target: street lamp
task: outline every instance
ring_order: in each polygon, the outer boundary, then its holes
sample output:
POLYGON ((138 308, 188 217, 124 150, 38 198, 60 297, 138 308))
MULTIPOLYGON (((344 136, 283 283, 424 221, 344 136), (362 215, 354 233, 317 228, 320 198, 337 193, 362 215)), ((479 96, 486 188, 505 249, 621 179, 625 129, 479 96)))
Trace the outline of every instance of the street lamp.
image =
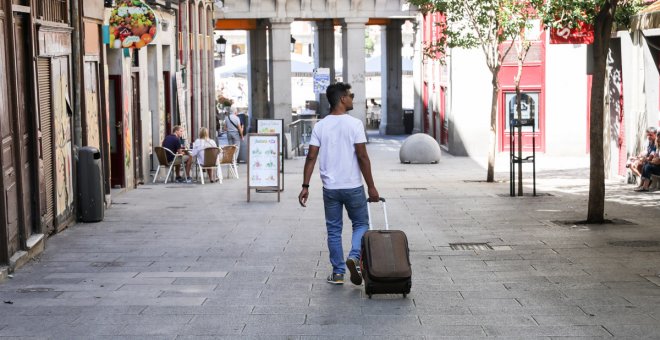
POLYGON ((216 51, 218 54, 218 66, 223 66, 224 64, 224 55, 225 53, 227 40, 221 35, 216 41, 216 51))
POLYGON ((221 35, 216 41, 217 45, 216 44, 216 49, 219 54, 224 55, 226 47, 227 40, 221 35))
POLYGON ((294 53, 295 51, 295 47, 296 39, 291 35, 290 41, 291 45, 291 53, 294 53))

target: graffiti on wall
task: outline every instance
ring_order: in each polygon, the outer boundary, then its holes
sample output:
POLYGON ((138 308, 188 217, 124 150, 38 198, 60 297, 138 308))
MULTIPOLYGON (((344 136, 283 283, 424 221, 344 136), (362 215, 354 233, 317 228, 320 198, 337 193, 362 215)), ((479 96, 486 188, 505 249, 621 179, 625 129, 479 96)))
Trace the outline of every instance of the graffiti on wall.
POLYGON ((54 113, 55 139, 56 191, 56 216, 62 216, 73 203, 72 162, 71 124, 68 112, 72 110, 68 95, 69 91, 68 84, 68 70, 65 58, 61 63, 53 62, 54 105, 56 109, 54 113))
POLYGON ((100 149, 100 135, 99 126, 98 103, 97 94, 93 92, 86 91, 85 95, 86 99, 86 127, 87 145, 95 147, 100 149))
MULTIPOLYGON (((131 122, 130 118, 131 106, 131 96, 130 89, 132 89, 131 84, 127 81, 131 78, 126 76, 124 78, 125 86, 123 86, 123 125, 124 148, 125 152, 124 157, 124 165, 127 170, 131 167, 132 161, 132 143, 131 122)), ((132 171, 128 171, 129 175, 132 171)))
POLYGON ((165 111, 165 99, 166 101, 165 94, 164 83, 162 79, 158 79, 159 98, 158 96, 159 100, 158 117, 161 119, 158 119, 159 123, 158 130, 158 140, 163 140, 165 136, 165 126, 166 122, 165 111))

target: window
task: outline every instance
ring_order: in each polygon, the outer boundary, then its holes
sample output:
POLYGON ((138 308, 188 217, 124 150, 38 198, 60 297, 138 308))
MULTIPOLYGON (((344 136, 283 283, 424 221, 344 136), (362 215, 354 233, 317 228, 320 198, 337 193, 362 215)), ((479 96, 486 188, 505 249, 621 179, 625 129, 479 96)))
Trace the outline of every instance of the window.
MULTIPOLYGON (((538 114, 539 96, 539 92, 521 92, 521 119, 535 119, 534 125, 535 131, 539 131, 539 119, 538 114)), ((515 93, 506 93, 505 97, 506 107, 506 113, 507 120, 505 124, 505 131, 509 132, 511 120, 517 118, 516 95, 515 93)), ((521 130, 532 132, 532 126, 526 126, 521 130)))

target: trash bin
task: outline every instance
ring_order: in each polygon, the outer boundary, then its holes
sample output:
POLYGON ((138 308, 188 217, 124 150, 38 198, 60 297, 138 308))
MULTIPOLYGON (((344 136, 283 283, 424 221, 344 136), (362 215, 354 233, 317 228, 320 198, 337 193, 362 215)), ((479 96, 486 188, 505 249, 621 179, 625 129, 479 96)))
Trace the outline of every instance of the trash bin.
POLYGON ((403 112, 403 122, 405 134, 412 134, 413 129, 414 125, 414 110, 408 109, 404 109, 403 112))
POLYGON ((96 148, 87 146, 79 149, 78 156, 77 176, 79 211, 79 219, 84 222, 97 222, 103 220, 104 212, 104 204, 103 183, 101 159, 100 151, 96 148))

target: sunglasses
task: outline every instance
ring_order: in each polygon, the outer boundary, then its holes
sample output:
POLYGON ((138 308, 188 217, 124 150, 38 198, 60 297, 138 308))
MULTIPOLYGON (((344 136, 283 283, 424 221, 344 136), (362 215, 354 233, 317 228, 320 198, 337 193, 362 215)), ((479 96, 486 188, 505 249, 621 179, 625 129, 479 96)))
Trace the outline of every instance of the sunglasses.
POLYGON ((355 94, 353 93, 348 94, 350 95, 345 95, 343 96, 347 96, 351 98, 352 99, 354 99, 355 94))

